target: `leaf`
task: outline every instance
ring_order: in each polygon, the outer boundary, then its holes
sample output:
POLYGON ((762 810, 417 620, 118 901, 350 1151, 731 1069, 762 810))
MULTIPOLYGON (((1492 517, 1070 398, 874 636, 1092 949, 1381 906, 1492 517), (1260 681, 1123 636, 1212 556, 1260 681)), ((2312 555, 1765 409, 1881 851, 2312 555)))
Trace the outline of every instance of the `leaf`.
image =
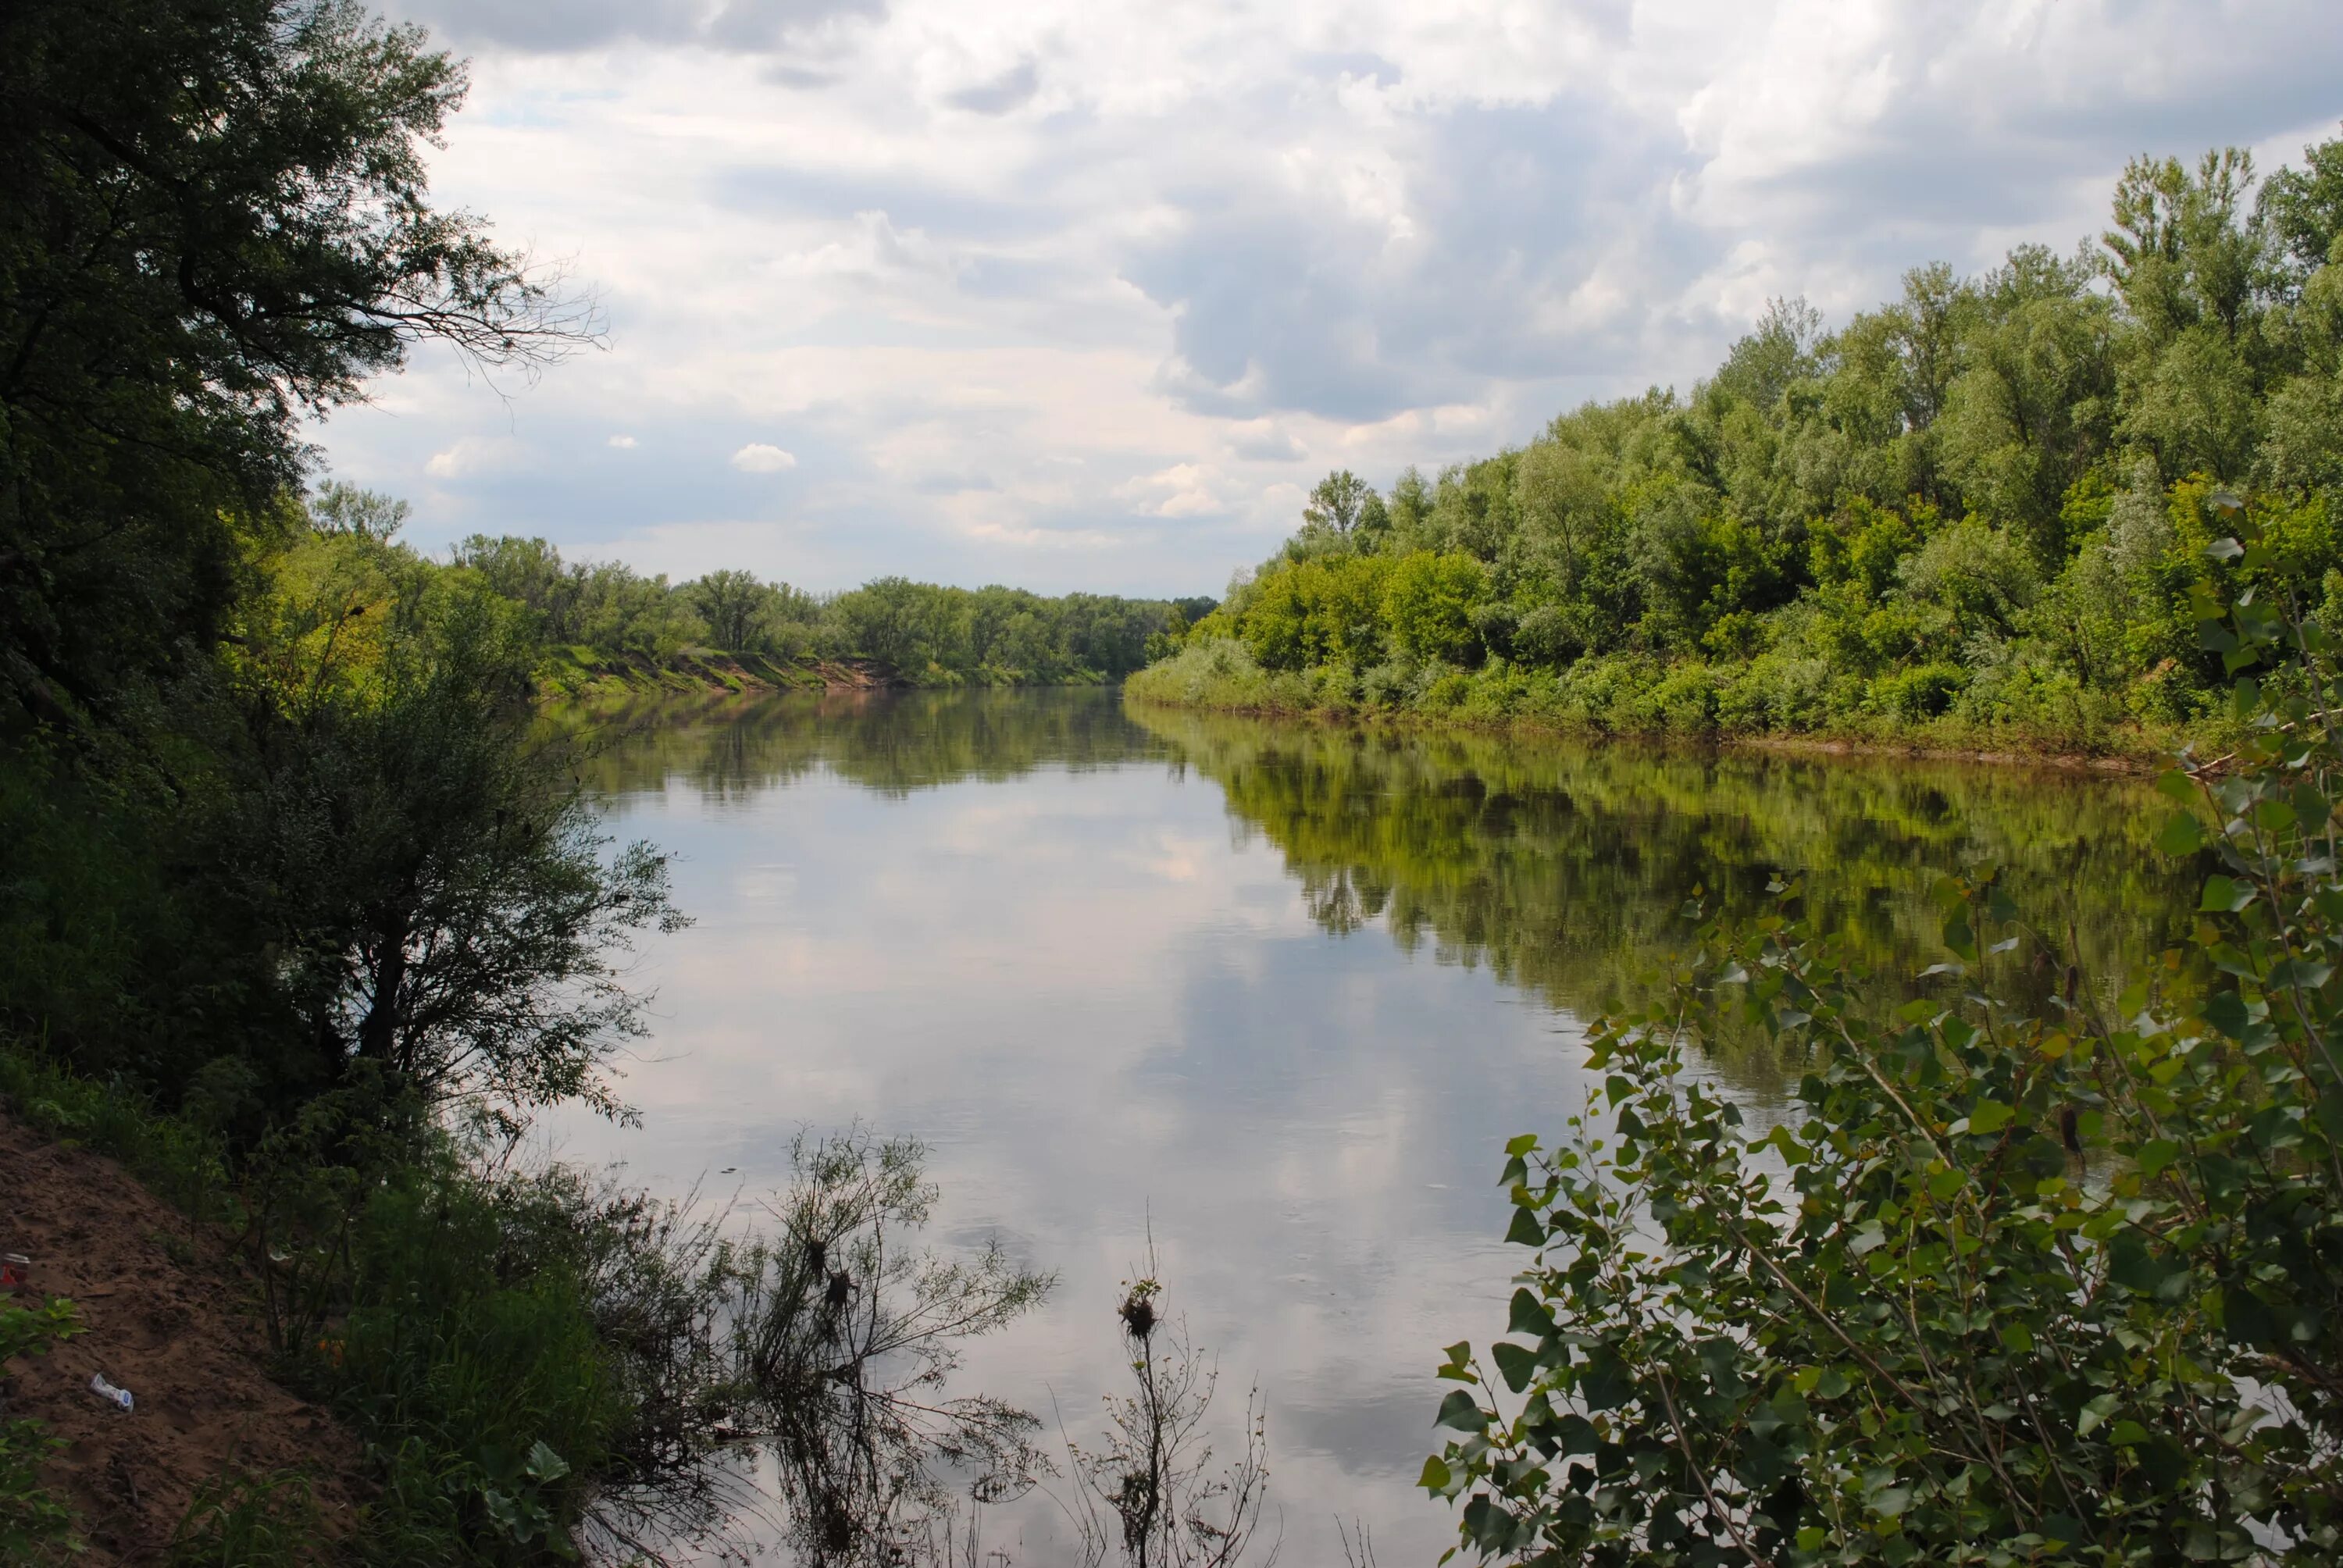
POLYGON ((2016 1113, 2013 1108, 1996 1101, 1986 1101, 1978 1103, 1968 1117, 1969 1131, 1972 1134, 1987 1135, 1999 1131, 2015 1119, 2016 1113))
POLYGON ((2235 912, 2243 909, 2253 900, 2256 893, 2250 885, 2235 881, 2227 877, 2217 874, 2207 878, 2200 900, 2199 912, 2235 912))
POLYGON ((1549 1309, 1527 1288, 1518 1288, 1513 1293, 1510 1305, 1508 1332, 1540 1337, 1554 1332, 1554 1321, 1549 1309))
POLYGON ((1453 1478, 1450 1467, 1440 1455, 1427 1456, 1416 1483, 1422 1488, 1434 1493, 1443 1493, 1451 1484, 1453 1478))
POLYGON ((2249 1010, 2242 998, 2235 990, 2222 990, 2207 1000, 2202 1010, 2202 1018, 2228 1039, 2241 1040, 2251 1023, 2249 1010))
POLYGON ((1451 1392, 1442 1402, 1434 1423, 1435 1427, 1449 1427, 1470 1432, 1479 1432, 1485 1429, 1488 1418, 1470 1391, 1461 1389, 1451 1392))
POLYGON ((1534 1352, 1505 1341, 1498 1341, 1492 1345, 1492 1355, 1508 1389, 1514 1393, 1522 1392, 1535 1377, 1536 1357, 1534 1352))
POLYGON ((1546 1239, 1546 1232, 1542 1223, 1530 1209, 1516 1207, 1505 1237, 1506 1242, 1535 1248, 1542 1246, 1546 1239))
POLYGON ((541 1439, 533 1443, 528 1454, 525 1468, 527 1473, 541 1483, 558 1480, 570 1473, 570 1465, 541 1439))

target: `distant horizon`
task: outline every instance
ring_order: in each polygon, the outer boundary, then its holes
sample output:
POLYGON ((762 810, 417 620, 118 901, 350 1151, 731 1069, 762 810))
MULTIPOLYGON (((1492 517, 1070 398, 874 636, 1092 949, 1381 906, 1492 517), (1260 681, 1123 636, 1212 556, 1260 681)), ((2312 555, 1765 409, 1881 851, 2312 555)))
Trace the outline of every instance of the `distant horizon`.
POLYGON ((2343 15, 2299 3, 2218 15, 2197 6, 2026 5, 1916 19, 1889 6, 1674 6, 1664 23, 1621 5, 1527 20, 1494 5, 1298 16, 1029 6, 975 15, 909 0, 533 7, 492 0, 395 0, 390 10, 473 62, 474 92, 431 164, 438 199, 487 216, 500 239, 565 265, 606 312, 609 343, 501 393, 436 350, 313 429, 325 475, 410 500, 409 542, 435 553, 470 532, 545 537, 565 554, 683 579, 729 566, 829 593, 887 574, 955 586, 1215 598, 1298 524, 1304 492, 1332 467, 1376 484, 1520 443, 1579 403, 1701 380, 1775 297, 1805 296, 1833 327, 1891 297, 1905 268, 1940 260, 1974 273, 2029 241, 2068 254, 2106 227, 2107 195, 2127 157, 2246 146, 2267 175, 2343 119, 2343 15))

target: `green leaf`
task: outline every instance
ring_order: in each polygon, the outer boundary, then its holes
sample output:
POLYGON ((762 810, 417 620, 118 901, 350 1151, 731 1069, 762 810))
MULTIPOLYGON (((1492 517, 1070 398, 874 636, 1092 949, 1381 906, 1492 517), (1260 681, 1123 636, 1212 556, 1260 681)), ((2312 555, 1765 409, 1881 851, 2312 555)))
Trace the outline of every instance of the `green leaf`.
POLYGON ((528 1474, 541 1482, 550 1482, 567 1476, 571 1472, 568 1463, 541 1439, 533 1443, 528 1454, 525 1468, 528 1474))
POLYGON ((1971 1111, 1968 1120, 1970 1133, 1987 1136, 1999 1131, 2015 1120, 2016 1112, 2013 1108, 1996 1101, 1986 1101, 1978 1103, 1971 1111))
POLYGON ((1542 1246, 1546 1239, 1546 1231, 1531 1209, 1516 1207, 1505 1237, 1506 1242, 1535 1248, 1542 1246))
POLYGON ((1427 1456, 1416 1483, 1426 1491, 1436 1493, 1444 1493, 1453 1481, 1452 1472, 1443 1458, 1438 1455, 1427 1456))
POLYGON ((2203 825, 2193 812, 2183 810, 2173 814, 2157 839, 2157 848, 2165 854, 2176 857, 2189 855, 2199 849, 2207 840, 2203 825))
POLYGON ((1554 1321, 1549 1309, 1527 1288, 1517 1288, 1511 1300, 1508 1332, 1542 1338, 1554 1332, 1554 1321))
POLYGON ((2234 881, 2227 877, 2217 874, 2207 878, 2200 900, 2199 912, 2235 912, 2243 909, 2254 900, 2255 892, 2249 884, 2234 881))
POLYGON ((2224 990, 2216 993, 2207 1000, 2202 1010, 2202 1018, 2228 1039, 2242 1040, 2251 1021, 2249 1010, 2242 997, 2233 990, 2224 990))
POLYGON ((1492 1355, 1508 1389, 1514 1393, 1522 1392, 1535 1377, 1536 1357, 1534 1352, 1508 1342, 1500 1341, 1492 1344, 1492 1355))
POLYGON ((1485 1429, 1488 1418, 1471 1391, 1460 1389, 1452 1392, 1443 1399, 1434 1422, 1435 1427, 1449 1427, 1470 1432, 1479 1432, 1485 1429))

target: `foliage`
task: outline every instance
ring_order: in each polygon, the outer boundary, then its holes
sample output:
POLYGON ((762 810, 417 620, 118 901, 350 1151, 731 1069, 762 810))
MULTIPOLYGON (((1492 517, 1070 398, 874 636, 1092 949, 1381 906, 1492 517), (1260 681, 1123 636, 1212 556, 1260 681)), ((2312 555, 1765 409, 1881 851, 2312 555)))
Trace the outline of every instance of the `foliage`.
POLYGON ((565 562, 557 548, 542 539, 473 536, 456 547, 455 562, 479 574, 497 594, 525 608, 540 642, 664 662, 702 644, 732 655, 753 655, 791 661, 810 658, 870 659, 912 685, 1082 683, 1120 678, 1145 663, 1147 647, 1178 615, 1182 624, 1212 608, 1212 601, 1140 600, 1077 593, 1052 598, 997 585, 970 590, 885 577, 842 594, 822 597, 729 568, 671 587, 664 577, 643 578, 620 563, 565 562))
POLYGON ((198 1483, 192 1503, 175 1532, 167 1559, 174 1568, 307 1568, 331 1560, 322 1553, 315 1499, 308 1477, 297 1470, 262 1475, 235 1470, 198 1483))
MULTIPOLYGON (((9 1562, 32 1563, 65 1560, 75 1550, 72 1512, 41 1485, 38 1473, 53 1453, 65 1447, 38 1420, 11 1419, 0 1396, 0 1556, 9 1562)), ((13 1361, 46 1353, 53 1344, 82 1332, 72 1302, 60 1298, 44 1298, 36 1306, 22 1306, 0 1293, 0 1372, 13 1361)))
MULTIPOLYGON (((1463 1544, 1485 1558, 1604 1563, 2330 1562, 2343 1541, 2343 1362, 2332 1305, 2343 1293, 2343 1081, 2337 1060, 2343 909, 2336 853, 2343 786, 2337 682, 2327 634, 2248 591, 2228 605, 2203 590, 2194 598, 2205 644, 2235 673, 2278 657, 2234 692, 2248 739, 2222 758, 2184 756, 2163 787, 2186 805, 2161 834, 2171 852, 2214 851, 2193 940, 2112 999, 2078 972, 2062 933, 2029 929, 1996 879, 1947 880, 1939 890, 1947 957, 1923 995, 1883 1012, 1841 941, 1797 918, 1798 884, 1754 930, 1711 926, 1665 1003, 1611 1015, 1592 1031, 1590 1064, 1605 1083, 1557 1147, 1525 1135, 1508 1148, 1513 1241, 1536 1251, 1488 1357, 1452 1346, 1440 1423, 1457 1433, 1423 1470, 1430 1491, 1463 1501, 1463 1544), (1692 1052, 1733 1006, 1800 1053, 1806 1068, 1790 1115, 1759 1129, 1710 1086, 1692 1052), (2062 983, 2036 1000, 2012 982, 2026 968, 2064 969, 2062 983)), ((2270 552, 2250 520, 2212 552, 2249 569, 2270 552)))
POLYGON ((357 396, 364 377, 397 366, 416 340, 446 340, 487 366, 528 367, 560 356, 588 332, 584 312, 518 256, 491 244, 478 219, 430 206, 422 154, 464 96, 464 70, 412 27, 388 27, 350 0, 242 0, 158 9, 132 0, 28 0, 0 18, 0 678, 15 706, 56 725, 99 714, 118 720, 141 686, 197 659, 236 595, 246 552, 279 531, 278 497, 294 487, 306 457, 300 420, 357 396))
POLYGON ((2259 186, 2243 153, 2134 161, 2119 181, 2102 242, 2070 260, 2026 246, 1978 277, 1931 265, 1907 274, 1901 297, 1829 332, 1802 301, 1777 302, 1705 382, 1562 413, 1525 446, 1426 477, 1411 467, 1373 508, 1339 471, 1317 487, 1294 538, 1131 681, 1141 698, 1235 709, 1423 714, 1462 722, 1718 734, 1796 731, 2154 754, 2184 736, 2217 740, 2227 714, 2220 665, 2197 643, 2187 592, 2200 579, 2228 594, 2245 586, 2204 555, 2207 498, 2224 486, 2255 486, 2255 523, 2275 540, 2261 578, 2314 603, 2343 553, 2333 489, 2343 478, 2343 268, 2331 265, 2343 140, 2259 186))
MULTIPOLYGON (((531 651, 507 604, 462 578, 417 573, 417 564, 351 540, 319 539, 317 579, 261 601, 232 668, 256 747, 229 830, 227 891, 274 944, 299 1032, 325 1054, 316 1078, 330 1084, 352 1059, 373 1064, 427 1099, 479 1098, 516 1112, 578 1097, 613 1114, 619 1107, 598 1065, 636 1024, 641 1000, 624 990, 615 958, 632 931, 682 923, 666 899, 665 859, 639 843, 613 853, 557 755, 526 743, 531 651)), ((280 567, 281 580, 302 579, 305 551, 280 567)))

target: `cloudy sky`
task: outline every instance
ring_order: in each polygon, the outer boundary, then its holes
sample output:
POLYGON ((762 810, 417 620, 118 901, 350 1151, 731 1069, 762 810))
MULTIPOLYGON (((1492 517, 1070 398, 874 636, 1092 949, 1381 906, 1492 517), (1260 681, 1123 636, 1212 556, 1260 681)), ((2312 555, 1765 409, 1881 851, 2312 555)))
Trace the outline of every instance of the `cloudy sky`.
POLYGON ((608 341, 527 386, 492 385, 430 352, 317 433, 333 474, 411 499, 413 540, 432 547, 476 530, 541 533, 570 552, 683 576, 729 564, 821 589, 893 571, 935 580, 1132 592, 1212 592, 1293 526, 1307 485, 1337 465, 1374 480, 1517 442, 1574 402, 1698 378, 1775 295, 1805 294, 1835 321, 1886 296, 1906 266, 1936 257, 1978 268, 2026 239, 2068 248, 2100 226, 2109 186, 2127 156, 2241 143, 2272 168, 2343 118, 2343 8, 2328 0, 392 0, 473 63, 474 93, 433 165, 441 199, 491 216, 505 240, 568 265, 601 302, 608 341))

